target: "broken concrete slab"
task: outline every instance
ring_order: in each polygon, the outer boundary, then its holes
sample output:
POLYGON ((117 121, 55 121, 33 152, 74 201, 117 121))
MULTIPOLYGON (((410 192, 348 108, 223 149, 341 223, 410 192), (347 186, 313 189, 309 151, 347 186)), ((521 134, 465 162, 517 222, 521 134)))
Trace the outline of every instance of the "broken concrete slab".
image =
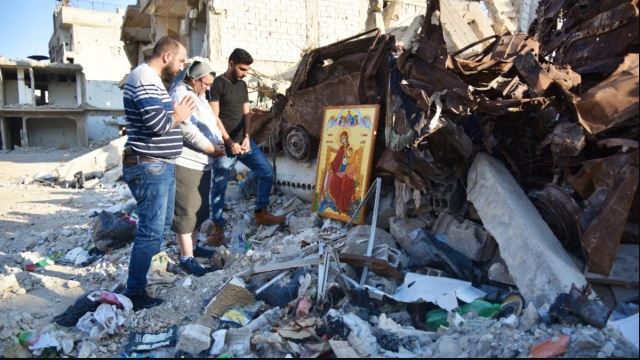
POLYGON ((189 324, 191 325, 186 325, 180 336, 178 343, 176 346, 176 351, 182 351, 191 354, 196 355, 209 348, 211 344, 211 328, 197 324, 189 324))
POLYGON ((54 173, 59 181, 74 181, 74 175, 80 171, 85 173, 90 172, 100 171, 104 172, 120 165, 122 160, 122 154, 127 137, 124 136, 112 141, 108 144, 67 162, 55 170, 54 173))
MULTIPOLYGON (((347 233, 345 246, 342 252, 360 255, 366 255, 371 230, 371 226, 367 225, 360 225, 354 227, 347 233)), ((396 243, 392 235, 385 231, 379 228, 376 228, 374 246, 384 244, 393 249, 397 249, 396 243)))
POLYGON ((577 268, 548 226, 512 176, 501 162, 485 153, 478 153, 468 174, 468 197, 476 209, 485 227, 497 241, 501 255, 505 262, 513 279, 527 302, 532 302, 539 307, 546 303, 553 303, 559 294, 569 292, 573 283, 577 288, 586 285, 586 279, 577 268))
POLYGON ((296 234, 306 229, 317 227, 318 217, 315 213, 310 216, 304 217, 298 217, 294 215, 288 218, 288 223, 289 229, 291 234, 296 234))
POLYGON ((418 219, 412 218, 402 219, 398 217, 390 218, 390 231, 394 238, 399 243, 402 248, 407 249, 411 249, 412 240, 409 234, 413 231, 420 228, 424 228, 426 224, 422 221, 418 219))

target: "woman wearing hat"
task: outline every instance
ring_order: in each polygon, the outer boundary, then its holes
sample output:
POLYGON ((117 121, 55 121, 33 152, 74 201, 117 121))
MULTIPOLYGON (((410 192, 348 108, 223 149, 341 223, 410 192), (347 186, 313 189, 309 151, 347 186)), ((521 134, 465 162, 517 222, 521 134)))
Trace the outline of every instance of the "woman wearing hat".
POLYGON ((211 170, 213 166, 213 158, 225 154, 221 132, 217 126, 217 119, 205 98, 205 93, 213 83, 215 75, 210 65, 203 61, 194 61, 191 65, 187 66, 179 76, 170 93, 173 101, 179 101, 188 96, 194 99, 196 108, 191 117, 184 122, 182 129, 184 145, 182 153, 176 160, 176 191, 174 217, 172 229, 176 234, 180 250, 180 267, 189 274, 201 276, 210 270, 203 267, 196 261, 194 257, 212 257, 216 252, 196 246, 198 230, 203 222, 208 218, 209 210, 209 198, 211 179, 211 170))

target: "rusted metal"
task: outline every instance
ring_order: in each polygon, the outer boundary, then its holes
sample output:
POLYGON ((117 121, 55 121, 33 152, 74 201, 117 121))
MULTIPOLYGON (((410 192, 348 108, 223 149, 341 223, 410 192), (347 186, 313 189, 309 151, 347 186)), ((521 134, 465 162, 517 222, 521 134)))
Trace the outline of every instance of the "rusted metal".
POLYGON ((288 97, 288 101, 282 113, 283 121, 286 125, 298 126, 304 129, 312 136, 319 140, 322 129, 322 119, 324 112, 324 107, 332 105, 351 105, 360 104, 360 98, 358 94, 359 83, 361 78, 360 73, 353 73, 336 79, 327 81, 312 87, 293 92, 288 97))
POLYGON ((581 221, 584 231, 581 236, 581 243, 587 257, 588 267, 591 272, 608 275, 613 265, 631 206, 636 192, 639 178, 638 168, 639 163, 637 150, 630 153, 618 154, 609 157, 585 161, 581 171, 576 177, 569 178, 568 182, 586 198, 587 193, 591 190, 587 200, 587 206, 581 215, 581 221))
POLYGON ((393 45, 393 37, 381 34, 379 30, 374 29, 312 51, 303 56, 287 94, 286 104, 278 116, 283 134, 284 146, 288 154, 298 160, 307 160, 316 156, 315 144, 319 141, 322 129, 322 119, 325 107, 332 105, 381 104, 384 108, 388 78, 388 53, 393 45))
POLYGON ((287 154, 295 160, 305 160, 311 157, 311 154, 313 142, 305 131, 301 128, 297 126, 293 126, 288 129, 283 140, 283 146, 287 154))
POLYGON ((572 122, 562 122, 557 124, 552 133, 547 136, 540 144, 539 151, 544 147, 549 145, 556 164, 561 165, 580 165, 571 160, 580 154, 586 145, 586 138, 583 129, 579 124, 572 122))
POLYGON ((623 63, 606 79, 581 96, 580 100, 576 104, 579 120, 586 130, 593 134, 597 134, 632 118, 637 119, 640 112, 639 54, 635 53, 626 55, 623 63))
POLYGON ((640 41, 638 29, 640 25, 639 21, 638 0, 616 1, 587 0, 577 1, 573 0, 568 1, 544 0, 539 3, 537 37, 544 44, 540 53, 545 56, 555 52, 553 59, 556 64, 569 64, 580 73, 580 67, 599 60, 620 58, 631 52, 637 52, 640 41), (562 26, 558 29, 558 19, 562 19, 562 26))
POLYGON ((529 192, 529 196, 542 217, 551 229, 563 246, 571 248, 579 248, 580 244, 580 228, 578 218, 580 214, 581 210, 576 201, 562 188, 554 184, 548 184, 541 190, 529 192))

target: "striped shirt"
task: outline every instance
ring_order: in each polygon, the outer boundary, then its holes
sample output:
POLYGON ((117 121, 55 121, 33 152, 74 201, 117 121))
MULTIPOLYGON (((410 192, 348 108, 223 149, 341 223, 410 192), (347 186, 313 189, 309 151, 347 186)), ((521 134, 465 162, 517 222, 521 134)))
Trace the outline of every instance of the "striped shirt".
POLYGON ((135 68, 129 75, 125 85, 123 99, 125 111, 127 134, 128 138, 125 147, 130 147, 137 154, 149 156, 163 160, 174 159, 182 153, 182 134, 179 127, 172 128, 173 104, 160 78, 148 64, 144 63, 135 68))

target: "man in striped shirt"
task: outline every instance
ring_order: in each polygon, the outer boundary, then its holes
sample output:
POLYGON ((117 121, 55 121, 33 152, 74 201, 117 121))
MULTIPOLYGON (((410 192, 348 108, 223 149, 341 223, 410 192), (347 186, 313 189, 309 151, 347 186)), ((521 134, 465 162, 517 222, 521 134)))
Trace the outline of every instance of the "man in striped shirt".
POLYGON ((127 132, 127 140, 123 157, 123 176, 137 202, 139 221, 130 259, 126 295, 131 299, 135 310, 152 307, 161 304, 162 300, 149 297, 145 290, 147 273, 150 267, 152 257, 159 252, 163 237, 164 230, 171 225, 175 198, 175 160, 182 152, 182 134, 178 125, 190 116, 195 107, 192 97, 186 97, 179 103, 172 103, 163 82, 170 84, 173 78, 183 69, 186 58, 186 48, 176 40, 168 37, 163 37, 157 41, 150 59, 137 67, 131 72, 124 87, 124 102, 127 132))

